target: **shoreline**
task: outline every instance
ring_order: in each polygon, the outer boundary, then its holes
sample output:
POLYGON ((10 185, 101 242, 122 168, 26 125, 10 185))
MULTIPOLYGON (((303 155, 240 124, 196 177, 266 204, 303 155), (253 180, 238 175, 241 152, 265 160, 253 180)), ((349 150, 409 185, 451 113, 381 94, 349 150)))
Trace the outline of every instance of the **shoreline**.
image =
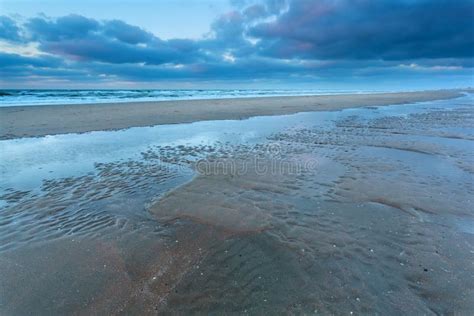
MULTIPOLYGON (((22 89, 0 89, 0 105, 3 101, 2 107, 18 107, 41 106, 64 105, 81 105, 127 103, 143 103, 158 102, 181 101, 191 101, 225 99, 269 98, 276 97, 294 97, 299 96, 303 97, 323 95, 324 96, 334 95, 359 94, 377 94, 386 93, 409 92, 416 92, 424 90, 390 91, 381 90, 379 91, 335 91, 298 93, 298 90, 288 90, 290 93, 272 94, 257 94, 253 93, 253 90, 246 90, 249 93, 237 95, 238 94, 230 95, 224 94, 220 96, 213 95, 192 97, 182 97, 175 95, 166 99, 165 95, 162 99, 158 95, 155 100, 154 97, 118 98, 115 99, 106 97, 94 99, 64 99, 60 101, 53 99, 39 103, 16 103, 8 100, 4 101, 2 98, 2 92, 7 91, 8 94, 11 91, 25 91, 22 89)), ((121 91, 120 89, 110 90, 98 89, 88 90, 79 89, 75 90, 64 90, 67 91, 76 91, 80 92, 85 91, 93 91, 97 92, 106 91, 121 91)), ((41 89, 27 89, 27 91, 44 91, 41 89)), ((463 88, 453 88, 451 89, 439 89, 442 90, 458 90, 463 88)), ((55 89, 52 91, 63 91, 60 89, 55 89)), ((234 91, 232 88, 227 91, 234 91)), ((6 97, 14 95, 10 94, 6 97)))
POLYGON ((23 106, 0 107, 0 140, 28 137, 37 137, 49 135, 72 133, 82 133, 94 131, 116 130, 134 127, 141 127, 157 125, 187 123, 210 120, 234 120, 245 119, 256 116, 266 116, 292 114, 300 112, 325 111, 330 111, 369 106, 393 105, 456 98, 469 89, 364 94, 354 94, 299 96, 238 98, 192 100, 158 101, 114 103, 79 104, 23 106))

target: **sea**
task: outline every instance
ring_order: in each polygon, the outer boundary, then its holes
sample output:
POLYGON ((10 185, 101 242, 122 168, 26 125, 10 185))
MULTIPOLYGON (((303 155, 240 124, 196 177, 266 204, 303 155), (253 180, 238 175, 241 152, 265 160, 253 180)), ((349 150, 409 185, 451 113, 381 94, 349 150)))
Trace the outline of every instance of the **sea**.
POLYGON ((143 90, 78 90, 11 90, 5 89, 0 91, 0 106, 33 106, 38 105, 71 104, 106 103, 156 101, 185 100, 236 98, 267 97, 272 96, 294 96, 317 95, 367 93, 386 92, 384 91, 374 91, 314 89, 232 89, 233 90, 225 89, 193 89, 165 90, 161 89, 143 90))

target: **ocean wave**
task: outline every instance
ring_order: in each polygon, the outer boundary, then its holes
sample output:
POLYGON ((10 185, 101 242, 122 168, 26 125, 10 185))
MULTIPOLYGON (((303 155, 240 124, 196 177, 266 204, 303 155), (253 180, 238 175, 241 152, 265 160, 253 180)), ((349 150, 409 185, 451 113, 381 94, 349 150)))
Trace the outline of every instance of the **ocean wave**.
POLYGON ((64 104, 105 103, 124 102, 182 100, 209 99, 230 98, 262 97, 269 96, 293 96, 316 95, 333 94, 356 93, 372 93, 377 91, 332 90, 311 89, 301 90, 261 89, 237 89, 227 90, 223 89, 209 90, 196 89, 178 90, 168 89, 170 90, 4 90, 0 91, 0 106, 28 106, 41 105, 64 104))

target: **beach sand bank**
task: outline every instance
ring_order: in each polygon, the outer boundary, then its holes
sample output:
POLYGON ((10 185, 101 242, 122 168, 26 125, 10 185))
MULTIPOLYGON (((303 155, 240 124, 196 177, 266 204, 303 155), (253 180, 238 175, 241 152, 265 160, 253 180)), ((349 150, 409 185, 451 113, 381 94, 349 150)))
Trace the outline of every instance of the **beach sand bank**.
POLYGON ((114 130, 127 128, 165 124, 186 123, 207 120, 228 120, 243 119, 256 116, 291 114, 299 112, 340 110, 345 108, 399 104, 454 98, 462 94, 462 90, 439 90, 432 91, 393 93, 330 95, 286 97, 247 98, 231 99, 147 102, 127 103, 57 105, 0 107, 0 139, 10 139, 22 137, 32 137, 70 133, 79 133, 104 130, 114 130))
POLYGON ((129 129, 111 132, 59 135, 43 138, 27 138, 1 141, 2 163, 0 222, 0 314, 121 314, 289 314, 473 314, 474 308, 472 273, 474 258, 474 219, 471 205, 474 185, 474 112, 472 94, 457 99, 393 106, 375 106, 337 111, 300 113, 291 115, 256 117, 241 121, 213 121, 129 129), (92 169, 80 168, 75 163, 90 160, 92 169), (39 179, 39 184, 28 189, 20 185, 39 179))

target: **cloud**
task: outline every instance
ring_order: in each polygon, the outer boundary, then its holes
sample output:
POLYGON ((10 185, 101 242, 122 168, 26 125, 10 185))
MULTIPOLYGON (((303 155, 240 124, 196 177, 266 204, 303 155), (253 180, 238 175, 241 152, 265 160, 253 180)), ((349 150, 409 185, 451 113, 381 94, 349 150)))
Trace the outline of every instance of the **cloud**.
POLYGON ((288 10, 274 21, 256 25, 248 32, 251 36, 261 39, 259 47, 262 54, 276 58, 335 59, 373 59, 400 60, 414 58, 431 58, 472 57, 474 52, 474 5, 472 0, 412 0, 382 1, 354 0, 321 0, 317 1, 299 0, 290 2, 288 10))
POLYGON ((41 51, 75 61, 98 61, 108 63, 140 63, 153 65, 174 62, 179 63, 192 61, 201 57, 197 48, 191 40, 174 40, 164 41, 150 33, 136 26, 131 25, 119 20, 105 21, 99 21, 76 15, 68 15, 68 16, 52 19, 44 17, 31 18, 24 26, 26 31, 30 36, 30 40, 37 42, 41 51))
POLYGON ((14 20, 6 16, 0 16, 0 39, 6 40, 8 41, 17 42, 21 40, 20 29, 17 24, 14 20))
POLYGON ((64 40, 71 40, 84 38, 98 30, 100 24, 96 20, 87 18, 76 14, 71 14, 71 15, 60 17, 55 20, 48 19, 44 17, 38 17, 29 19, 25 26, 31 36, 31 39, 40 42, 49 42, 51 41, 56 42, 64 40))
POLYGON ((164 40, 142 28, 119 20, 98 20, 74 14, 56 18, 41 16, 31 18, 22 23, 9 17, 0 17, 0 49, 3 41, 36 47, 29 56, 4 52, 0 54, 1 75, 5 78, 33 78, 44 77, 61 80, 99 82, 104 80, 153 81, 186 80, 190 81, 267 80, 318 82, 325 80, 331 82, 389 77, 398 78, 428 78, 432 75, 454 74, 463 78, 465 82, 472 83, 474 36, 474 0, 382 0, 378 1, 360 0, 293 0, 234 0, 235 8, 217 17, 210 25, 210 31, 200 39, 174 39, 164 40))
POLYGON ((247 19, 252 20, 264 17, 268 14, 266 9, 265 6, 264 6, 260 4, 255 4, 248 7, 243 10, 243 14, 247 19))
POLYGON ((42 55, 43 56, 24 56, 16 54, 4 53, 0 52, 0 68, 6 68, 16 66, 27 66, 47 68, 51 68, 59 66, 63 63, 61 59, 55 57, 42 55))
POLYGON ((104 23, 104 33, 108 36, 116 39, 120 41, 125 43, 132 44, 147 43, 151 41, 154 37, 151 33, 145 31, 139 27, 130 25, 122 21, 118 20, 111 20, 104 23))

